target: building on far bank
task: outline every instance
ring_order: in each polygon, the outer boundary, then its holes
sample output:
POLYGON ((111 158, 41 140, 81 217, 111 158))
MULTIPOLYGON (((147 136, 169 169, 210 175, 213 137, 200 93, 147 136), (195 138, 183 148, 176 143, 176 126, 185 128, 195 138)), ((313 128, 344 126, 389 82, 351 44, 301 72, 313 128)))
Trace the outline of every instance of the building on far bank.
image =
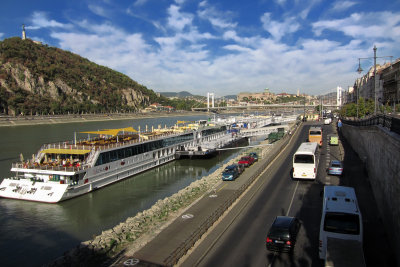
MULTIPOLYGON (((400 58, 393 63, 387 63, 383 65, 376 64, 376 98, 379 105, 389 105, 394 107, 400 104, 400 58)), ((366 100, 370 99, 375 100, 374 67, 373 65, 366 74, 359 78, 355 80, 353 87, 349 87, 349 89, 346 93, 345 101, 348 103, 352 102, 356 103, 358 99, 362 97, 366 100)))
POLYGON ((237 99, 240 102, 244 102, 251 101, 260 102, 269 101, 271 102, 276 100, 277 96, 273 93, 270 92, 268 88, 267 88, 261 93, 257 93, 243 92, 238 94, 237 99))

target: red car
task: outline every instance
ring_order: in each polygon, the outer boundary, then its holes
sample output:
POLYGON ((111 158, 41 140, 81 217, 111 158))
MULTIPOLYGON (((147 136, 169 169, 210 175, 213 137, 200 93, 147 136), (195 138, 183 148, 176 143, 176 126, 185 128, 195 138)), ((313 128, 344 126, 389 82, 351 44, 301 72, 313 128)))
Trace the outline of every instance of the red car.
POLYGON ((249 156, 244 156, 239 160, 238 164, 242 164, 246 167, 247 167, 253 164, 254 162, 255 161, 253 157, 249 156))

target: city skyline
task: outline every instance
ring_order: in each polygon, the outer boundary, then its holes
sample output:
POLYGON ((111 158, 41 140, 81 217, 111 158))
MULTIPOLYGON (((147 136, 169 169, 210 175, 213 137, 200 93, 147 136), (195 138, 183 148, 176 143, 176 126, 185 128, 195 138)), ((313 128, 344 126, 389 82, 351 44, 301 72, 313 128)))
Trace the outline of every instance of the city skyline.
MULTIPOLYGON (((78 54, 98 64, 106 66, 126 74, 134 80, 157 92, 172 92, 187 91, 196 95, 206 95, 211 92, 218 96, 260 91, 267 88, 276 93, 284 92, 317 95, 335 91, 337 86, 348 89, 361 74, 356 73, 359 57, 373 57, 373 45, 378 47, 377 56, 392 55, 394 60, 400 56, 400 49, 397 44, 400 40, 400 1, 367 1, 277 0, 259 0, 251 3, 247 1, 219 1, 215 3, 208 1, 179 0, 171 1, 140 0, 115 3, 109 0, 99 1, 72 1, 58 2, 44 0, 35 2, 25 1, 3 3, 1 12, 0 40, 20 35, 24 23, 28 38, 78 54)), ((373 60, 363 60, 362 65, 365 72, 373 65, 373 60)), ((382 59, 376 63, 382 64, 386 62, 382 59)))

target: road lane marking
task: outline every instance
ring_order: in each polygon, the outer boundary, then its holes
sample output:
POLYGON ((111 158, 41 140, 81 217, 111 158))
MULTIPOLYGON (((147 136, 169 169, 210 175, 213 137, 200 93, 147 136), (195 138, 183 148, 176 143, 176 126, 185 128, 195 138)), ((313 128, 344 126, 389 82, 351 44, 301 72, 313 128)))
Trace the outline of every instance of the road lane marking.
POLYGON ((293 203, 294 197, 296 193, 298 187, 299 181, 297 181, 296 184, 296 186, 292 196, 290 204, 286 214, 287 217, 289 213, 293 203))
POLYGON ((218 192, 224 188, 224 187, 228 185, 226 182, 225 185, 224 185, 217 190, 216 192, 218 192))

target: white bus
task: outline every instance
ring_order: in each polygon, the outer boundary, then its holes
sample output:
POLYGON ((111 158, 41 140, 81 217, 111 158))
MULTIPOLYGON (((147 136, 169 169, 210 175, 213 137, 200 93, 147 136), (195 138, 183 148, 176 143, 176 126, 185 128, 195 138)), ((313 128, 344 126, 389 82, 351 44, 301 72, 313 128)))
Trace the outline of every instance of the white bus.
POLYGON ((357 241, 362 244, 363 236, 363 229, 361 213, 357 201, 354 189, 352 187, 336 186, 324 186, 324 195, 322 215, 320 224, 319 243, 319 257, 322 259, 326 259, 328 245, 329 239, 337 239, 357 241))
POLYGON ((293 157, 293 178, 306 179, 316 179, 317 173, 318 164, 319 160, 318 151, 317 152, 318 147, 317 143, 311 142, 307 142, 301 144, 298 149, 295 153, 293 157))

